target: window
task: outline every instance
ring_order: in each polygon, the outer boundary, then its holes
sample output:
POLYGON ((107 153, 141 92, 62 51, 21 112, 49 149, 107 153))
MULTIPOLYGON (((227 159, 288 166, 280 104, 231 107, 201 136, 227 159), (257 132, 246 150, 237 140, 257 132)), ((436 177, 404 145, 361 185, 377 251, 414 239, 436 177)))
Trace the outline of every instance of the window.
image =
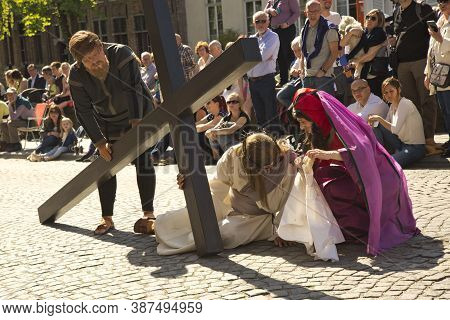
POLYGON ((27 50, 26 41, 27 37, 24 34, 24 27, 22 23, 19 23, 19 28, 20 50, 21 58, 22 62, 28 62, 27 55, 27 50))
POLYGON ((342 16, 344 15, 348 16, 348 0, 337 0, 336 4, 337 8, 337 12, 342 16))
POLYGON ((78 24, 79 30, 87 30, 87 18, 85 17, 81 18, 83 19, 79 19, 78 24))
POLYGON ((245 6, 246 22, 247 34, 254 34, 256 31, 253 24, 253 14, 262 9, 262 1, 252 1, 246 0, 245 2, 245 6))
POLYGON ((103 42, 107 42, 108 41, 107 30, 107 21, 105 20, 95 20, 93 21, 94 29, 94 33, 96 33, 103 42))
MULTIPOLYGON (((337 0, 337 11, 341 16, 345 15, 347 16, 351 16, 357 19, 357 0, 337 0)), ((375 0, 374 3, 376 2, 375 0)))
POLYGON ((118 18, 113 18, 113 33, 114 41, 121 44, 128 45, 128 39, 126 31, 127 29, 127 22, 125 17, 120 17, 118 18))
POLYGON ((142 14, 138 16, 134 16, 134 25, 136 37, 137 48, 139 53, 141 53, 145 51, 149 51, 149 39, 145 24, 145 18, 142 14))
POLYGON ((39 34, 33 37, 34 44, 34 47, 36 51, 35 57, 35 61, 32 63, 39 64, 43 63, 43 55, 42 46, 41 35, 39 34))
POLYGON ((221 34, 223 34, 223 24, 222 9, 221 0, 207 0, 208 19, 209 31, 209 40, 211 40, 218 39, 221 34))

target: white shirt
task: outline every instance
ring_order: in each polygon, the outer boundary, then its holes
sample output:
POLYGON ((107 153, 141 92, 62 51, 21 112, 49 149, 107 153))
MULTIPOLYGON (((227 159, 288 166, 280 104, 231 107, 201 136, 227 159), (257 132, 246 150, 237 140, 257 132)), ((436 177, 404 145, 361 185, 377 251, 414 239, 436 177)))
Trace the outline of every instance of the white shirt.
POLYGON ((254 35, 250 36, 250 38, 257 38, 261 55, 263 60, 259 63, 247 73, 249 77, 259 77, 276 72, 276 62, 280 45, 278 34, 268 29, 261 37, 258 33, 254 35))
POLYGON ((403 97, 400 101, 397 109, 394 114, 391 107, 389 111, 386 120, 391 123, 391 132, 397 135, 402 142, 406 144, 425 144, 425 139, 422 118, 416 107, 412 101, 403 97))
POLYGON ((348 106, 348 110, 357 115, 361 117, 367 122, 369 115, 378 115, 382 117, 382 118, 386 118, 389 110, 389 106, 380 98, 372 93, 371 93, 366 104, 363 107, 358 101, 348 106))
MULTIPOLYGON (((339 13, 331 11, 330 10, 330 15, 326 17, 327 16, 323 16, 325 19, 331 22, 337 26, 335 27, 338 27, 341 21, 341 17, 339 13)), ((338 66, 337 65, 336 62, 334 62, 332 67, 334 68, 338 66)))
POLYGON ((326 17, 327 16, 322 16, 329 21, 330 21, 338 27, 341 21, 341 17, 339 13, 331 11, 330 10, 330 15, 326 17))

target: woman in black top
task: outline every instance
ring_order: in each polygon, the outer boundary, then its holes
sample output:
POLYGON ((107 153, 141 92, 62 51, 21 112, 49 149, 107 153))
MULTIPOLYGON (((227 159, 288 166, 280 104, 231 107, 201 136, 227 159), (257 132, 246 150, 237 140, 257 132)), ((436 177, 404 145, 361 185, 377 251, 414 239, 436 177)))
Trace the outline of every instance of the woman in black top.
POLYGON ((381 88, 381 84, 388 75, 388 60, 386 52, 386 41, 387 37, 384 28, 385 20, 384 15, 379 9, 374 9, 369 11, 365 18, 365 30, 358 45, 351 51, 348 58, 353 64, 364 64, 362 69, 360 78, 367 80, 371 89, 371 92, 380 97, 382 97, 381 88), (361 50, 363 48, 364 54, 358 58, 354 58, 354 55, 361 50))
POLYGON ((238 93, 233 93, 228 96, 227 103, 228 113, 214 128, 210 129, 206 132, 206 135, 210 140, 211 145, 213 149, 220 147, 221 151, 224 152, 230 147, 238 143, 242 140, 242 137, 246 132, 250 122, 250 118, 242 109, 242 100, 238 93))

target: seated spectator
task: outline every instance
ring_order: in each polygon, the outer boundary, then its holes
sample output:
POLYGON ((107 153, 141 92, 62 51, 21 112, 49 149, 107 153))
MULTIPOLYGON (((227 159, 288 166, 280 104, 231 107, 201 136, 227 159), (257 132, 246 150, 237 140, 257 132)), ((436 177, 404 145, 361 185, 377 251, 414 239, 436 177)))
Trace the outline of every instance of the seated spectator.
POLYGON ((20 141, 19 134, 17 129, 20 127, 27 127, 28 123, 28 118, 34 118, 35 114, 34 110, 30 102, 26 99, 18 96, 16 89, 12 88, 8 88, 6 93, 8 101, 9 115, 9 120, 1 124, 1 130, 2 134, 3 144, 6 144, 5 151, 10 152, 20 151, 22 148, 20 141))
POLYGON ((141 60, 142 64, 141 71, 141 75, 143 80, 149 89, 152 90, 155 88, 156 84, 156 80, 155 76, 157 72, 156 65, 155 67, 153 56, 151 53, 147 52, 143 52, 141 55, 141 60))
POLYGON ((242 136, 246 133, 250 123, 250 118, 242 109, 242 100, 238 94, 233 93, 228 96, 227 102, 228 113, 215 127, 206 131, 206 135, 210 141, 212 149, 215 149, 215 155, 226 151, 232 146, 238 143, 242 140, 242 136))
POLYGON ((196 46, 195 51, 200 58, 199 59, 197 64, 198 66, 198 71, 202 70, 209 64, 214 60, 214 58, 209 52, 209 47, 207 42, 201 41, 199 42, 198 42, 196 46))
POLYGON ((57 104, 59 104, 63 102, 71 100, 69 87, 66 76, 64 74, 61 69, 61 63, 59 62, 52 62, 50 65, 52 71, 52 75, 53 75, 55 79, 55 83, 58 88, 58 93, 53 99, 53 101, 57 104))
MULTIPOLYGON (((9 116, 9 110, 8 106, 4 101, 0 100, 0 125, 1 125, 5 122, 6 122, 9 116)), ((6 147, 6 142, 1 139, 1 136, 0 138, 0 152, 3 151, 5 151, 6 147)))
POLYGON ((223 108, 226 104, 222 96, 217 96, 208 102, 206 106, 208 113, 205 117, 196 123, 196 128, 199 135, 199 141, 200 147, 208 154, 212 154, 214 160, 219 160, 220 154, 211 149, 209 144, 205 136, 205 132, 210 129, 216 126, 221 120, 225 115, 223 108))
POLYGON ((55 79, 52 74, 52 70, 51 70, 50 66, 44 66, 42 69, 42 75, 46 82, 46 84, 45 88, 47 91, 44 95, 44 100, 46 100, 54 98, 58 93, 58 88, 55 82, 55 79))
POLYGON ((210 53, 214 58, 215 59, 220 56, 223 52, 222 45, 218 40, 214 40, 209 43, 209 49, 210 53))
POLYGON ((3 84, 0 82, 0 100, 2 100, 4 95, 6 94, 6 90, 3 84))
POLYGON ((371 89, 367 81, 363 79, 358 79, 352 82, 351 89, 354 98, 356 102, 348 106, 348 108, 351 112, 360 116, 367 122, 370 115, 378 115, 385 119, 389 110, 389 106, 380 98, 372 93, 371 94, 371 89))
POLYGON ((43 89, 45 89, 45 79, 41 76, 40 75, 37 69, 34 64, 30 64, 27 66, 27 70, 30 76, 27 81, 28 81, 28 88, 43 89))
POLYGON ((71 96, 69 85, 67 80, 68 78, 63 72, 61 66, 62 64, 58 62, 52 62, 50 66, 52 71, 53 76, 55 77, 55 83, 58 88, 59 93, 54 96, 52 100, 62 110, 63 116, 67 117, 71 119, 75 128, 79 127, 78 121, 75 114, 74 105, 71 96))
POLYGON ((27 79, 24 78, 22 74, 18 69, 13 69, 10 75, 13 82, 13 86, 17 91, 20 95, 20 93, 28 88, 28 83, 27 79))
POLYGON ((296 59, 290 70, 291 81, 286 84, 277 94, 277 99, 280 103, 286 107, 289 107, 292 102, 292 99, 296 91, 302 87, 302 75, 304 74, 304 70, 301 70, 300 66, 301 66, 302 53, 301 52, 301 37, 299 36, 292 41, 291 46, 292 49, 296 58, 296 59))
POLYGON ((56 105, 52 105, 49 109, 48 117, 43 121, 43 128, 41 132, 42 141, 40 145, 33 151, 27 159, 31 161, 35 161, 37 155, 48 152, 58 145, 61 141, 61 124, 62 114, 60 109, 56 105))
POLYGON ((420 160, 425 156, 425 139, 422 120, 420 114, 412 101, 401 96, 401 86, 399 81, 392 77, 387 79, 383 82, 382 89, 385 98, 391 105, 386 120, 378 115, 373 115, 369 116, 369 123, 374 125, 374 132, 378 140, 393 157, 403 168, 420 160))
POLYGON ((15 84, 11 76, 11 74, 13 70, 7 70, 4 74, 5 79, 6 83, 6 87, 8 88, 12 87, 10 88, 15 88, 15 84))
POLYGON ((43 155, 38 155, 36 159, 38 161, 48 161, 55 160, 60 157, 64 153, 66 153, 70 151, 74 144, 76 144, 77 140, 74 129, 73 130, 73 125, 72 121, 68 118, 63 117, 61 120, 61 142, 51 150, 43 155))
POLYGON ((61 71, 64 75, 66 80, 69 78, 70 70, 70 64, 68 62, 64 62, 62 63, 61 64, 61 71))

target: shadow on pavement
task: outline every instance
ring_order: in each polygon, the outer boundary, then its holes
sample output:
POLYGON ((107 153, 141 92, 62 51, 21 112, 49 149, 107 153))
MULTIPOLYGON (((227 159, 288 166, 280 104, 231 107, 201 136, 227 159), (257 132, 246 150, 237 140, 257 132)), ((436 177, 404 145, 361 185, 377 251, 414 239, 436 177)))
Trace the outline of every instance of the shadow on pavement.
MULTIPOLYGON (((226 250, 220 254, 212 257, 200 258, 193 253, 170 256, 159 256, 156 252, 156 242, 155 237, 135 234, 127 231, 114 230, 109 234, 100 237, 93 235, 92 230, 56 223, 47 226, 57 229, 96 238, 103 241, 132 248, 127 257, 131 264, 137 266, 159 268, 150 273, 153 278, 175 278, 188 274, 188 265, 197 264, 210 269, 232 275, 224 278, 230 281, 241 279, 256 287, 270 292, 280 290, 291 290, 296 294, 289 294, 289 298, 298 299, 306 296, 316 299, 337 299, 323 292, 311 290, 293 283, 292 278, 288 281, 274 279, 251 268, 247 268, 244 264, 264 262, 262 269, 267 265, 274 271, 279 271, 282 263, 286 267, 285 261, 292 265, 307 268, 317 268, 338 267, 347 270, 362 271, 377 275, 402 271, 427 270, 438 265, 438 261, 444 254, 443 241, 421 234, 411 239, 407 242, 390 250, 376 257, 370 258, 365 255, 365 245, 345 244, 338 245, 340 261, 334 263, 316 260, 306 254, 304 246, 299 244, 291 247, 283 248, 277 248, 269 241, 260 241, 231 250, 226 250), (284 259, 279 265, 274 265, 273 261, 279 258, 284 259), (239 261, 233 261, 230 257, 239 255, 239 261)), ((291 274, 294 279, 295 274, 291 274)))
MULTIPOLYGON (((231 260, 228 255, 236 254, 236 250, 228 250, 218 255, 204 258, 200 258, 193 253, 184 254, 172 256, 159 256, 156 252, 156 244, 155 237, 151 237, 143 235, 138 235, 130 232, 115 230, 108 234, 100 237, 93 235, 92 230, 64 224, 55 223, 45 225, 62 231, 75 233, 91 237, 97 238, 106 242, 133 248, 127 255, 129 262, 133 265, 147 267, 155 267, 159 270, 151 271, 150 276, 157 278, 176 278, 188 274, 188 265, 197 264, 215 271, 224 272, 223 281, 232 281, 241 279, 259 289, 275 293, 279 290, 290 290, 289 299, 299 299, 303 298, 316 299, 339 299, 323 292, 306 288, 296 284, 289 283, 285 281, 272 278, 231 260)), ((252 251, 260 251, 259 247, 255 250, 247 250, 252 247, 244 246, 244 253, 251 255, 255 254, 259 256, 260 252, 255 253, 252 251)), ((277 249, 279 252, 279 257, 283 257, 283 249, 277 249)), ((269 243, 272 249, 273 245, 269 243)))

